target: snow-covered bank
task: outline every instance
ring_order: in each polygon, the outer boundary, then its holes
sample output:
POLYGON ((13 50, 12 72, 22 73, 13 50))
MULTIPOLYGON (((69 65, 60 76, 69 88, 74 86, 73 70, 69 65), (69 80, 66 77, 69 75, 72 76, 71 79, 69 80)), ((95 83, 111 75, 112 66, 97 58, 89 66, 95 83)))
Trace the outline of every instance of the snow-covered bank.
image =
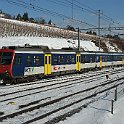
POLYGON ((58 124, 124 124, 124 116, 123 118, 124 112, 124 105, 123 107, 124 103, 124 94, 115 102, 114 103, 114 114, 111 114, 111 101, 104 100, 100 100, 90 105, 86 108, 84 108, 81 112, 76 114, 69 118, 68 118, 64 121, 59 122, 58 124))
MULTIPOLYGON (((27 37, 22 36, 18 37, 6 37, 0 38, 0 47, 5 46, 12 46, 17 45, 15 46, 27 44, 34 45, 44 45, 49 47, 50 48, 59 49, 67 47, 76 48, 77 48, 78 44, 78 42, 79 41, 70 39, 58 38, 42 37, 27 37)), ((99 48, 96 46, 95 45, 93 42, 89 41, 80 41, 81 48, 85 50, 86 51, 98 51, 99 48)))
MULTIPOLYGON (((78 44, 78 41, 72 39, 78 39, 78 36, 77 31, 73 31, 62 28, 57 27, 48 25, 37 24, 28 22, 13 20, 10 19, 0 18, 0 26, 1 30, 0 35, 0 47, 8 45, 23 45, 29 43, 27 44, 40 45, 45 45, 50 47, 48 48, 54 48, 61 49, 59 48, 66 47, 77 48, 78 44)), ((86 51, 99 51, 99 48, 96 46, 99 46, 99 42, 98 37, 97 35, 91 35, 81 32, 80 35, 80 48, 86 51), (94 43, 90 41, 94 41, 96 43, 94 43)), ((117 42, 116 44, 112 42, 110 43, 108 38, 101 37, 100 50, 101 51, 105 50, 103 51, 114 52, 122 52, 122 48, 118 47, 122 45, 117 42)))
POLYGON ((124 116, 123 118, 124 112, 124 96, 123 96, 119 99, 117 99, 119 100, 115 102, 114 107, 114 114, 113 115, 110 113, 106 113, 104 116, 104 123, 102 124, 124 124, 124 116))

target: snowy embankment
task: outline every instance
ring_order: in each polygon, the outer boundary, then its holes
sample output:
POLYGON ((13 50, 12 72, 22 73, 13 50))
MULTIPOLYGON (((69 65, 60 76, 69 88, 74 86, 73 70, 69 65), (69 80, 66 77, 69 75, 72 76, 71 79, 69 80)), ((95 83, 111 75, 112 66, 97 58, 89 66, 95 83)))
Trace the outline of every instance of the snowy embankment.
MULTIPOLYGON (((82 108, 82 112, 79 113, 69 118, 65 121, 59 123, 66 124, 71 124, 69 123, 78 124, 90 124, 103 124, 104 117, 106 117, 105 113, 106 114, 111 114, 111 108, 110 110, 111 105, 111 101, 114 97, 114 91, 115 89, 110 90, 105 93, 101 94, 98 94, 96 97, 82 101, 81 102, 80 100, 90 95, 100 91, 109 87, 114 84, 112 84, 106 85, 101 87, 101 84, 105 83, 105 85, 107 81, 110 81, 115 80, 120 77, 123 77, 123 70, 119 69, 120 68, 112 70, 111 67, 109 71, 109 69, 105 70, 103 69, 99 71, 95 72, 89 72, 84 74, 80 74, 74 75, 69 78, 62 77, 49 82, 45 82, 40 84, 39 81, 36 83, 28 85, 23 85, 5 86, 7 87, 2 86, 0 91, 2 96, 0 98, 0 110, 6 114, 12 113, 26 109, 28 109, 26 107, 30 108, 38 105, 42 106, 43 104, 48 103, 50 103, 48 104, 35 110, 34 109, 26 113, 21 114, 12 118, 4 119, 2 123, 0 124, 16 123, 20 124, 32 119, 42 116, 48 113, 53 113, 52 114, 41 119, 33 123, 41 124, 50 120, 67 112, 69 112, 75 108, 78 108, 87 102, 95 99, 95 102, 90 104, 85 108, 82 108), (93 87, 95 88, 86 92, 82 92, 87 89, 93 87), (66 107, 68 108, 61 109, 59 108, 64 108, 63 107, 68 105, 69 104, 73 105, 66 107), (109 80, 106 79, 106 74, 109 74, 109 80), (66 99, 62 99, 58 101, 56 100, 61 98, 64 97, 66 99), (49 104, 53 101, 55 101, 54 104, 49 104), (100 83, 100 87, 94 87, 98 85, 100 83), (76 104, 71 104, 78 101, 79 101, 76 104), (57 110, 55 113, 51 112, 57 110), (31 89, 27 91, 26 89, 31 89), (77 92, 79 94, 74 94, 77 92), (65 97, 67 95, 70 97, 65 97), (103 99, 107 99, 108 100, 103 100, 103 99), (19 106, 23 106, 22 108, 19 106), (78 120, 76 119, 74 118, 78 118, 78 120), (29 104, 32 103, 34 104, 29 104)), ((123 95, 123 89, 124 85, 120 85, 119 87, 118 85, 118 97, 123 95)), ((121 82, 117 81, 113 83, 116 85, 121 82)), ((114 107, 114 112, 115 110, 115 105, 114 107)))
MULTIPOLYGON (((77 32, 75 32, 61 28, 57 27, 53 27, 48 25, 44 25, 27 22, 2 18, 0 18, 1 33, 0 42, 0 48, 3 46, 23 45, 29 43, 27 44, 36 45, 45 45, 49 47, 50 48, 59 49, 63 47, 66 47, 77 48, 78 44, 78 41, 76 40, 71 40, 74 39, 78 39, 77 32), (66 38, 61 38, 64 36, 66 38), (41 31, 40 32, 40 33, 37 32, 41 31), (52 38, 55 37, 57 38, 52 38), (71 38, 73 39, 70 39, 71 38)), ((98 42, 97 36, 91 35, 89 35, 85 33, 80 33, 81 37, 81 39, 85 39, 86 40, 80 40, 80 48, 86 51, 99 51, 99 48, 94 44, 96 43, 91 42, 95 37, 95 41, 98 42)), ((122 51, 118 46, 117 44, 116 44, 111 43, 110 45, 109 39, 101 37, 101 41, 105 43, 105 45, 109 52, 122 52, 122 51)), ((104 51, 102 50, 104 49, 100 48, 100 51, 104 51)), ((102 47, 102 43, 101 42, 101 47, 102 47)))
POLYGON ((102 99, 90 105, 85 109, 84 108, 81 112, 74 115, 70 118, 68 118, 64 121, 59 122, 58 124, 124 124, 124 119, 123 114, 124 116, 124 110, 123 112, 124 108, 124 91, 115 103, 114 101, 114 112, 115 113, 111 114, 111 95, 107 98, 102 100, 102 99))
MULTIPOLYGON (((24 44, 37 45, 41 45, 48 46, 51 50, 51 48, 58 49, 70 47, 71 48, 77 48, 78 44, 78 41, 76 40, 66 39, 62 38, 58 38, 42 37, 27 37, 22 36, 18 37, 6 37, 0 38, 0 47, 5 46, 16 46, 14 45, 19 46, 17 45, 23 46, 24 44)), ((81 41, 80 45, 82 46, 80 47, 86 51, 98 51, 99 48, 96 46, 95 45, 93 42, 89 41, 81 41)))
MULTIPOLYGON (((18 34, 18 36, 11 36, 8 34, 5 33, 11 33, 6 31, 10 28, 9 30, 12 32, 15 32, 12 25, 10 27, 6 27, 6 25, 3 26, 5 26, 4 28, 5 32, 4 30, 5 37, 3 34, 4 37, 0 37, 0 49, 3 46, 16 46, 20 45, 23 46, 24 44, 37 45, 43 45, 48 46, 51 50, 51 48, 55 49, 68 48, 68 47, 73 48, 77 48, 78 46, 78 42, 79 41, 66 38, 52 38, 48 36, 49 37, 39 37, 37 36, 31 37, 24 35, 26 36, 22 36, 25 34, 24 32, 25 29, 20 29, 20 32, 17 33, 23 32, 24 34, 18 34)), ((10 25, 11 24, 15 25, 15 27, 19 25, 23 27, 27 27, 27 26, 33 29, 39 29, 51 31, 51 32, 54 31, 59 34, 60 32, 61 31, 67 35, 69 35, 73 32, 71 31, 70 31, 62 29, 56 27, 52 27, 44 25, 35 24, 33 23, 25 22, 14 20, 2 18, 0 18, 0 21, 2 21, 10 25)), ((100 49, 90 40, 80 40, 80 48, 86 51, 97 51, 100 49)), ((90 36, 86 34, 85 34, 82 35, 87 35, 88 38, 90 36)), ((16 30, 18 31, 18 27, 16 30)), ((102 48, 101 51, 103 51, 102 48)), ((29 32, 31 33, 30 30, 29 32)))

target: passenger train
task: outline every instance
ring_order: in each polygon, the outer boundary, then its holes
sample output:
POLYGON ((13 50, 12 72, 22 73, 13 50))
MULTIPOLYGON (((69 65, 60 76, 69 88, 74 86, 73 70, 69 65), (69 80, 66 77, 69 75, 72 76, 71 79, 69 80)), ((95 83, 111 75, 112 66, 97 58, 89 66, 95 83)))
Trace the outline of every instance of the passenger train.
POLYGON ((118 53, 92 52, 79 51, 76 49, 62 48, 64 49, 50 49, 46 46, 24 45, 26 46, 13 46, 3 47, 0 51, 0 77, 1 83, 15 83, 27 81, 32 81, 38 78, 41 78, 56 75, 71 73, 83 72, 85 70, 89 69, 100 68, 108 66, 123 66, 124 64, 124 53, 118 53))

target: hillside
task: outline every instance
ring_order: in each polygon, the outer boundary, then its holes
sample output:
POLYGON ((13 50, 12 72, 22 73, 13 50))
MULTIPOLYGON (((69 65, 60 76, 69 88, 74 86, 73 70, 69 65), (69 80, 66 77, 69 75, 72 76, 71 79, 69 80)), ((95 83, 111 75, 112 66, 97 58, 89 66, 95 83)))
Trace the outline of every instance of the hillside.
MULTIPOLYGON (((42 25, 26 22, 1 18, 0 19, 0 45, 3 46, 4 44, 13 45, 20 45, 24 44, 25 43, 41 45, 47 45, 49 46, 49 43, 53 41, 60 42, 59 45, 61 45, 55 48, 62 47, 73 47, 77 48, 78 44, 77 45, 78 34, 77 32, 64 29, 47 25, 42 25), (8 37, 10 40, 11 38, 11 42, 9 43, 8 37), (22 38, 23 42, 22 44, 20 43, 22 38), (35 40, 37 41, 33 42, 31 42, 35 40), (44 44, 43 41, 44 42, 46 43, 44 44), (43 40, 48 40, 46 41, 43 40), (28 42, 27 40, 28 38, 28 42), (40 42, 41 40, 42 42, 40 42), (15 39, 17 40, 14 40, 15 39)), ((80 39, 81 49, 87 51, 98 51, 99 42, 98 41, 98 37, 93 35, 89 35, 84 33, 80 33, 80 39)), ((107 51, 116 52, 121 52, 123 49, 124 51, 124 42, 116 41, 109 39, 101 37, 101 51, 104 51, 109 52, 107 51)), ((54 46, 51 46, 51 48, 54 48, 54 46)))

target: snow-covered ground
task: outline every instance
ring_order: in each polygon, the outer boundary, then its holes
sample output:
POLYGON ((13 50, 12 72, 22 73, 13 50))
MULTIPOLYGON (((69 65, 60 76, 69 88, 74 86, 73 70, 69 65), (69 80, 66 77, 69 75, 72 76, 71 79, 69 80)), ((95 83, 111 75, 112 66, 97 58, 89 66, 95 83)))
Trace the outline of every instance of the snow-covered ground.
MULTIPOLYGON (((123 119, 124 113, 124 97, 123 95, 115 102, 114 103, 114 114, 111 114, 110 109, 111 105, 111 101, 104 100, 100 100, 90 105, 86 108, 81 111, 81 112, 76 114, 71 117, 68 118, 64 121, 59 122, 59 124, 124 124, 124 117, 123 119), (109 107, 109 108, 106 107, 110 106, 109 107)), ((76 40, 67 39, 59 38, 41 37, 26 37, 20 36, 22 37, 6 37, 0 38, 0 48, 3 46, 10 46, 17 45, 15 46, 27 44, 34 45, 44 45, 49 47, 50 48, 61 49, 59 48, 66 47, 72 47, 77 48, 78 44, 78 41, 76 40)), ((93 42, 89 41, 81 41, 81 48, 82 48, 87 51, 87 50, 92 51, 98 51, 99 48, 95 46, 95 45, 93 42)), ((112 49, 114 49, 113 47, 112 49)), ((110 99, 109 97, 108 99, 110 99)))
MULTIPOLYGON (((19 45, 23 45, 29 43, 27 44, 36 45, 45 45, 49 47, 49 48, 53 48, 58 49, 65 47, 77 48, 78 44, 78 41, 76 40, 62 38, 58 38, 42 37, 33 37, 19 36, 21 37, 15 36, 9 36, 6 33, 2 35, 6 37, 0 37, 0 49, 3 46, 8 46, 19 45)), ((52 31, 58 32, 63 31, 61 32, 66 33, 68 32, 72 33, 72 31, 65 30, 57 27, 51 27, 47 25, 41 25, 28 22, 26 22, 14 20, 2 18, 0 18, 0 21, 2 21, 9 24, 11 23, 17 25, 19 25, 31 27, 37 29, 51 30, 52 31)), ((81 49, 82 49, 86 51, 99 51, 99 48, 90 40, 80 40, 80 45, 81 49)), ((119 51, 117 52, 121 52, 121 51, 115 43, 113 46, 109 43, 109 39, 105 39, 108 40, 103 42, 106 44, 108 51, 114 52, 119 51)), ((94 37, 96 36, 91 36, 87 34, 83 33, 82 34, 83 36, 88 37, 94 37)), ((101 51, 103 51, 102 47, 100 50, 101 51)), ((9 29, 5 29, 3 30, 7 30, 9 29)))
POLYGON ((111 107, 110 109, 111 105, 111 101, 104 100, 100 100, 90 105, 86 108, 81 111, 81 112, 74 115, 70 118, 68 118, 64 121, 59 122, 58 124, 124 124, 124 116, 123 118, 124 114, 124 95, 123 95, 115 102, 114 103, 114 112, 115 113, 111 114, 111 107), (110 106, 109 107, 109 108, 106 107, 110 106))
MULTIPOLYGON (((120 97, 118 101, 114 103, 114 113, 112 116, 111 112, 109 112, 105 110, 101 110, 95 109, 97 103, 97 108, 104 109, 106 105, 106 104, 110 106, 111 104, 112 103, 108 102, 107 103, 103 100, 98 101, 92 104, 85 109, 84 109, 79 113, 76 114, 64 121, 59 122, 59 124, 95 124, 123 124, 124 122, 124 117, 123 119, 124 111, 124 105, 123 107, 124 101, 124 97, 121 98, 120 97)), ((77 47, 78 45, 78 41, 74 40, 76 41, 72 40, 55 38, 43 37, 3 37, 5 38, 0 38, 0 47, 5 46, 22 45, 26 44, 35 45, 46 45, 50 47, 48 48, 56 48, 58 49, 64 47, 77 47)), ((95 51, 99 50, 97 49, 99 48, 95 46, 95 44, 90 41, 81 41, 81 47, 86 50, 95 51)))
MULTIPOLYGON (((122 119, 123 117, 123 113, 119 113, 123 108, 124 99, 122 97, 124 94, 124 90, 123 92, 124 85, 120 85, 122 86, 118 86, 118 92, 119 92, 118 96, 119 100, 115 102, 114 103, 114 113, 112 116, 111 112, 111 100, 114 99, 114 89, 111 89, 113 90, 106 92, 110 94, 106 96, 105 96, 103 100, 103 96, 107 94, 105 93, 99 95, 94 99, 99 98, 99 100, 89 105, 85 108, 79 113, 76 114, 71 117, 68 118, 64 121, 59 122, 58 124, 105 124, 117 124, 112 122, 113 121, 112 117, 117 121, 120 121, 119 115, 122 114, 122 119)), ((57 98, 61 96, 67 95, 67 93, 69 93, 79 91, 86 88, 87 87, 92 87, 99 83, 107 80, 105 77, 105 71, 104 69, 100 71, 102 71, 104 76, 99 78, 98 79, 99 75, 94 76, 95 77, 95 80, 89 84, 82 80, 83 83, 79 85, 78 82, 75 81, 73 82, 73 81, 68 82, 68 83, 73 85, 71 85, 71 87, 67 85, 67 82, 66 82, 67 87, 64 87, 56 88, 52 90, 45 90, 49 87, 44 87, 45 92, 38 93, 37 94, 28 96, 28 95, 24 97, 10 100, 10 102, 9 101, 9 100, 5 102, 1 102, 0 110, 3 111, 3 109, 5 113, 13 112, 17 110, 18 110, 19 105, 24 105, 33 101, 36 101, 43 98, 47 98, 48 96, 48 99, 45 99, 45 101, 49 101, 49 96, 51 100, 57 98), (14 102, 16 104, 11 104, 9 103, 14 102), (75 82, 75 84, 71 84, 74 83, 75 82)), ((64 100, 62 101, 58 104, 58 103, 52 106, 48 107, 46 105, 46 109, 41 107, 41 109, 35 111, 35 110, 30 113, 26 115, 27 114, 20 115, 17 119, 16 117, 6 121, 6 120, 0 123, 5 124, 11 124, 17 122, 17 124, 19 124, 23 123, 23 121, 29 118, 30 120, 30 116, 31 114, 37 116, 41 114, 42 114, 42 112, 51 110, 52 109, 56 109, 56 107, 62 106, 72 101, 69 100, 72 100, 73 102, 72 96, 71 99, 64 100)), ((29 88, 35 88, 35 85, 39 87, 46 85, 46 83, 44 84, 39 84, 23 86, 17 87, 9 86, 9 85, 5 87, 1 86, 0 88, 0 92, 1 94, 11 92, 11 90, 16 91, 29 88)), ((115 79, 118 77, 122 77, 124 75, 122 71, 119 72, 121 73, 111 75, 109 71, 109 74, 110 80, 115 79)), ((11 94, 8 98, 12 97, 13 95, 16 97, 18 97, 18 95, 22 95, 26 93, 26 94, 32 92, 30 91, 22 92, 15 94, 11 94)), ((40 120, 34 123, 38 124, 42 124, 44 120, 45 121, 49 121, 47 120, 51 118, 49 117, 47 117, 42 120, 43 121, 40 120)), ((61 115, 65 110, 63 111, 59 111, 59 112, 52 115, 52 117, 61 115)), ((75 101, 76 100, 81 99, 83 96, 83 94, 79 94, 78 98, 76 95, 75 101)), ((78 79, 77 77, 78 80, 84 76, 85 74, 80 74, 82 75, 77 75, 78 79)), ((60 82, 57 80, 53 82, 48 82, 48 85, 52 83, 55 83, 53 84, 60 82)), ((81 102, 83 103, 76 104, 76 108, 85 103, 81 102)), ((6 100, 7 96, 1 96, 1 100, 5 98, 6 100)), ((68 112, 69 111, 75 106, 68 108, 68 112)), ((63 85, 65 84, 57 84, 57 86, 63 85)), ((40 89, 36 89, 37 92, 39 92, 40 89)), ((90 72, 85 75, 87 76, 88 76, 90 72)), ((92 74, 94 75, 95 71, 94 73, 91 72, 91 76, 92 74)), ((88 92, 86 92, 86 95, 88 95, 88 92)), ((96 89, 94 89, 95 91, 96 93, 96 89)), ((122 124, 124 123, 120 123, 118 124, 122 124)), ((97 92, 99 89, 98 87, 97 92)), ((95 73, 98 74, 98 73, 99 72, 95 73)), ((43 99, 42 102, 44 102, 43 99)), ((114 70, 109 70, 112 71, 114 70)), ((60 80, 61 82, 61 77, 60 80)), ((86 79, 85 77, 84 80, 86 79)), ((55 86, 50 86, 53 87, 55 86)), ((102 87, 105 88, 107 87, 102 87)))
MULTIPOLYGON (((58 49, 70 47, 73 48, 77 48, 78 44, 78 41, 76 40, 68 39, 60 38, 62 39, 58 38, 42 37, 26 37, 22 36, 20 37, 6 37, 0 38, 0 47, 5 46, 14 46, 14 45, 18 46, 18 45, 22 46, 22 45, 24 46, 25 44, 36 45, 41 45, 48 46, 51 50, 51 48, 58 49)), ((81 48, 82 48, 87 51, 98 51, 99 48, 96 46, 95 45, 93 42, 89 41, 81 41, 80 44, 81 44, 81 48)))

